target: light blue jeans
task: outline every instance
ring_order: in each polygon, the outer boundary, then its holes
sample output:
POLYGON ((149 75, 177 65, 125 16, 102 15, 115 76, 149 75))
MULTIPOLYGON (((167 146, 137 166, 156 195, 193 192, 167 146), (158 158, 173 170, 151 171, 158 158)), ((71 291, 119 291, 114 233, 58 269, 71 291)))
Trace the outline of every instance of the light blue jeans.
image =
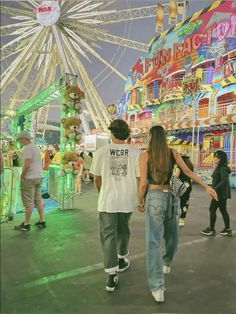
POLYGON ((150 289, 152 291, 165 288, 163 269, 163 264, 164 264, 169 266, 177 249, 178 241, 177 211, 179 200, 178 198, 174 198, 169 191, 161 190, 151 190, 147 192, 145 208, 146 206, 146 224, 145 228, 146 242, 146 264, 147 278, 150 289), (162 248, 163 238, 165 241, 165 251, 163 256, 162 254, 162 248))

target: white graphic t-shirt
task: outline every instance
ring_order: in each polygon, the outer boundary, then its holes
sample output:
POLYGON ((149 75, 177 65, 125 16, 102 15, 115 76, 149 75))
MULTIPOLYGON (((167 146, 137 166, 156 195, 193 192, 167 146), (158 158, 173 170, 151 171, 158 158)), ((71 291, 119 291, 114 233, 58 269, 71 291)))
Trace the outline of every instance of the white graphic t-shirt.
POLYGON ((118 212, 122 212, 126 213, 131 212, 136 208, 137 200, 137 177, 139 177, 139 149, 136 148, 128 144, 109 144, 98 149, 94 156, 90 171, 94 175, 102 177, 102 186, 99 194, 98 207, 98 211, 111 213, 118 212))
POLYGON ((23 161, 25 159, 31 159, 31 163, 26 173, 25 178, 31 179, 36 178, 40 178, 43 176, 42 173, 42 162, 39 149, 38 148, 34 143, 31 143, 23 147, 22 154, 23 161))

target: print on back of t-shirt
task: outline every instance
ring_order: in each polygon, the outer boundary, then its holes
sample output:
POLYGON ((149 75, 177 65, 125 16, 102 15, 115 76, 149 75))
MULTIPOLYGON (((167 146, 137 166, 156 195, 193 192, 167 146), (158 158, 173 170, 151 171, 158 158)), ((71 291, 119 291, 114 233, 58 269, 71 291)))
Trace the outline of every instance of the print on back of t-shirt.
POLYGON ((127 149, 110 149, 110 174, 116 181, 120 181, 122 177, 126 177, 127 176, 128 166, 128 158, 129 150, 127 149))

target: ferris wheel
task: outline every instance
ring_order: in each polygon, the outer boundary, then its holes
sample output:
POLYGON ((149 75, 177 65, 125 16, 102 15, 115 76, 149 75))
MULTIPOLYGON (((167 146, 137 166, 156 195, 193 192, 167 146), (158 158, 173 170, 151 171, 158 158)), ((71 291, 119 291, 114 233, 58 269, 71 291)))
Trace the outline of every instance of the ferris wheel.
MULTIPOLYGON (((1 52, 2 71, 1 76, 1 92, 11 95, 8 104, 8 109, 12 110, 26 100, 36 95, 39 91, 48 86, 57 78, 65 73, 78 75, 78 80, 80 87, 86 94, 85 105, 96 127, 101 127, 100 121, 109 121, 107 110, 86 67, 91 60, 95 58, 104 65, 106 69, 115 74, 122 80, 126 78, 112 61, 107 61, 101 54, 101 43, 107 43, 119 47, 126 47, 144 52, 148 51, 148 44, 129 39, 129 33, 122 37, 113 34, 106 29, 109 24, 122 23, 156 16, 156 5, 118 10, 111 9, 117 0, 102 1, 98 0, 59 0, 45 1, 29 0, 27 1, 17 1, 16 5, 12 5, 13 1, 8 1, 1 5, 1 14, 7 16, 8 22, 1 26, 2 43, 1 52)), ((48 107, 38 113, 38 120, 47 123, 48 107)), ((177 1, 180 6, 186 1, 177 1)), ((164 6, 169 5, 165 2, 164 6)))

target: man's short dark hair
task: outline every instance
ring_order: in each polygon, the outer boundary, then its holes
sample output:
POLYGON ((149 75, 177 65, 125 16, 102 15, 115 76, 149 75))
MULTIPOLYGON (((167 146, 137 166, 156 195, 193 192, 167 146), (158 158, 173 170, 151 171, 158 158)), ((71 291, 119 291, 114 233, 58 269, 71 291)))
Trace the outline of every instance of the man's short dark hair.
POLYGON ((129 137, 130 133, 130 130, 128 125, 125 121, 120 119, 115 119, 117 120, 113 120, 108 128, 111 132, 113 136, 117 139, 121 140, 125 140, 129 137))

